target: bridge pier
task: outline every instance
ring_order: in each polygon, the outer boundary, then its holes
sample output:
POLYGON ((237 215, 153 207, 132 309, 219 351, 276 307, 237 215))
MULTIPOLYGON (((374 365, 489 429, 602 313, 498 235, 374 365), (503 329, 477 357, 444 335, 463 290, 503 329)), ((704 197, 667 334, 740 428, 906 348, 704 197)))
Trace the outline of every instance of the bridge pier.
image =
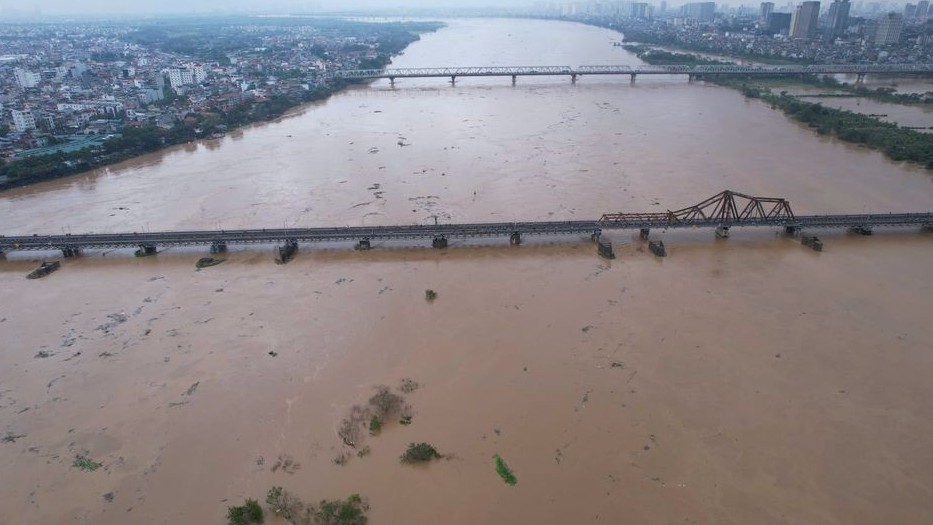
POLYGON ((863 83, 866 75, 865 73, 859 73, 857 74, 856 83, 863 83))
POLYGON ((716 237, 721 239, 729 238, 730 234, 730 226, 720 226, 716 228, 715 233, 716 237))
POLYGON ((520 245, 522 241, 521 234, 520 232, 513 232, 510 236, 510 244, 514 246, 520 245))
POLYGON ((599 242, 599 241, 601 237, 601 229, 596 229, 591 235, 590 237, 592 242, 599 242))
POLYGON ((67 247, 62 249, 63 257, 67 258, 76 257, 80 255, 80 248, 76 247, 67 247))
POLYGON ((866 236, 873 235, 873 228, 870 226, 857 226, 850 228, 851 232, 866 236))
POLYGON ((571 78, 572 84, 575 84, 577 80, 577 74, 571 74, 571 78))
POLYGON ((358 242, 356 246, 357 250, 370 250, 371 248, 371 243, 369 238, 363 238, 358 242))
POLYGON ((615 258, 614 252, 612 246, 612 245, 609 241, 605 241, 599 240, 597 243, 597 251, 598 255, 602 257, 610 260, 615 258))
POLYGON ((140 257, 148 256, 157 254, 157 246, 150 244, 140 244, 138 249, 135 252, 135 256, 140 257))
POLYGON ((631 73, 630 76, 630 82, 633 83, 634 83, 637 75, 635 73, 631 73))
POLYGON ((790 226, 785 226, 785 234, 789 236, 795 236, 799 233, 801 229, 799 226, 793 225, 788 225, 790 226))
POLYGON ((395 77, 389 77, 390 83, 390 87, 395 87, 395 77))
POLYGON ((456 78, 457 77, 452 75, 450 78, 451 79, 450 81, 451 85, 455 85, 456 78))
POLYGON ((442 235, 438 235, 433 238, 432 243, 432 247, 436 249, 444 249, 448 247, 448 241, 446 237, 442 235))
POLYGON ((517 79, 517 75, 514 75, 514 73, 511 77, 512 85, 515 86, 516 84, 517 79))
POLYGON ((647 240, 649 239, 650 229, 646 228, 642 228, 641 230, 640 228, 639 236, 641 240, 647 240))
POLYGON ((227 252, 227 245, 225 241, 216 241, 212 243, 210 249, 210 253, 214 254, 225 253, 227 252))
POLYGON ((287 239, 284 245, 277 248, 276 262, 280 264, 284 264, 290 261, 296 253, 298 249, 298 242, 294 239, 287 239))

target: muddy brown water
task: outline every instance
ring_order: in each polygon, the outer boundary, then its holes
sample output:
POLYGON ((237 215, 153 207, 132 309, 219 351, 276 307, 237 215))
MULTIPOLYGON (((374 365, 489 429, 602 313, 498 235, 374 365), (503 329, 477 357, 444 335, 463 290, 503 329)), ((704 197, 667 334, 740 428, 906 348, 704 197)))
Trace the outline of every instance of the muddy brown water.
MULTIPOLYGON (((200 250, 170 250, 146 259, 123 252, 90 252, 45 279, 23 278, 45 254, 12 254, 0 264, 0 432, 21 438, 0 443, 0 523, 223 523, 227 506, 281 485, 310 501, 359 493, 369 498, 371 523, 483 523, 927 523, 933 507, 933 410, 927 400, 933 394, 931 233, 882 231, 871 237, 820 231, 826 250, 819 254, 774 231, 733 231, 732 239, 715 241, 710 231, 652 232, 668 244, 669 258, 654 259, 633 234, 613 234, 618 259, 602 261, 586 238, 543 238, 514 248, 501 241, 461 243, 445 251, 390 243, 359 253, 346 245, 304 246, 290 265, 273 265, 271 247, 233 250, 224 264, 196 271, 200 250), (332 460, 345 450, 335 431, 352 405, 366 402, 376 384, 395 386, 405 376, 422 384, 412 395, 413 424, 392 426, 365 441, 372 453, 340 467, 332 460), (413 441, 429 441, 449 457, 425 467, 402 467, 397 456, 413 441), (496 476, 492 456, 498 452, 520 480, 511 488, 496 476), (94 473, 71 467, 79 453, 103 463, 94 473), (290 473, 270 469, 281 455, 301 464, 290 473), (433 304, 424 300, 425 288, 439 292, 433 304)), ((653 211, 683 207, 726 188, 790 199, 798 213, 933 210, 931 174, 815 134, 731 90, 670 78, 583 78, 573 87, 567 79, 510 79, 412 80, 352 90, 275 122, 238 131, 219 141, 183 146, 106 169, 0 194, 4 233, 379 224, 595 217, 606 211, 653 211)), ((636 63, 605 30, 559 22, 461 20, 411 46, 395 63, 400 66, 636 63)))

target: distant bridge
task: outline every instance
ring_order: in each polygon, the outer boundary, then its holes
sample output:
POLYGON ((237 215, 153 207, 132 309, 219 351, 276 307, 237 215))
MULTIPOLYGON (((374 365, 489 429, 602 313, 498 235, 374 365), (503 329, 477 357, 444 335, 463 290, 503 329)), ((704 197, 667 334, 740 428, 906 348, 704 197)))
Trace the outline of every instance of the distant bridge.
POLYGON ((212 252, 223 252, 231 245, 283 243, 292 254, 299 243, 318 242, 357 241, 360 248, 369 248, 373 240, 430 239, 434 248, 445 248, 449 238, 502 237, 509 239, 511 244, 520 244, 524 235, 588 235, 597 241, 604 230, 639 230, 642 238, 647 239, 651 229, 696 228, 715 228, 718 237, 728 237, 731 227, 782 227, 790 235, 806 228, 849 228, 863 234, 870 234, 875 227, 933 227, 933 213, 815 215, 797 216, 786 199, 755 197, 730 191, 724 191, 695 205, 673 211, 642 213, 608 213, 595 220, 449 224, 226 230, 183 231, 0 236, 0 252, 20 250, 61 250, 66 257, 77 255, 84 249, 138 248, 140 254, 155 254, 158 246, 210 246, 212 252))
POLYGON ((933 74, 933 64, 834 64, 812 65, 724 65, 646 65, 630 66, 620 65, 600 66, 535 66, 400 68, 350 70, 338 70, 329 74, 333 78, 352 80, 387 79, 394 83, 395 79, 408 78, 450 78, 453 83, 459 77, 511 77, 513 82, 520 76, 568 76, 574 81, 582 75, 628 75, 634 80, 637 75, 686 75, 691 78, 715 75, 774 76, 809 74, 856 74, 860 80, 869 74, 933 74))

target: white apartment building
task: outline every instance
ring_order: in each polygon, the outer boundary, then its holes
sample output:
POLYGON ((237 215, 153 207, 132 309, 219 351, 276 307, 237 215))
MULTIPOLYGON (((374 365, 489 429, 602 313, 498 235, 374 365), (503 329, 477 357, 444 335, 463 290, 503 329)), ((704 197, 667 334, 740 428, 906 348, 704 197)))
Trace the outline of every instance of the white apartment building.
POLYGON ((37 73, 17 68, 14 72, 15 79, 20 88, 25 89, 37 87, 41 80, 41 76, 37 73))
POLYGON ((31 111, 27 111, 11 110, 11 114, 13 119, 14 129, 18 132, 25 132, 36 128, 36 122, 34 116, 31 111))

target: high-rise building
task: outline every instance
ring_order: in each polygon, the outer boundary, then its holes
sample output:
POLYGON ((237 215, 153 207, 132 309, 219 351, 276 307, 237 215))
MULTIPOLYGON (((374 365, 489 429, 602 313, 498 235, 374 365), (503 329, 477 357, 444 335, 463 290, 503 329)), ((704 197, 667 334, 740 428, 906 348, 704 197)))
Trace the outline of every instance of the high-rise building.
POLYGON ((700 22, 710 22, 714 20, 715 16, 715 8, 716 4, 713 2, 701 2, 697 3, 687 3, 682 8, 683 17, 695 19, 700 22))
POLYGON ((40 83, 41 79, 40 74, 17 68, 14 72, 15 79, 20 88, 23 89, 34 88, 40 83))
POLYGON ((767 24, 769 16, 770 16, 774 9, 774 2, 762 2, 760 5, 759 22, 763 24, 767 24))
POLYGON ((834 0, 830 5, 829 11, 827 17, 827 34, 830 38, 834 38, 840 36, 846 31, 848 24, 849 13, 851 5, 849 0, 834 0))
POLYGON ((789 33, 792 38, 807 39, 813 39, 816 35, 818 27, 818 20, 820 8, 820 1, 806 1, 796 7, 792 16, 791 25, 789 33))
POLYGON ((928 18, 929 10, 929 0, 922 0, 917 4, 916 17, 917 19, 924 20, 928 18))
POLYGON ((785 33, 789 32, 792 15, 789 13, 784 13, 772 12, 769 17, 768 24, 768 31, 773 34, 785 32, 785 33))
POLYGON ((18 132, 25 132, 36 128, 36 123, 34 115, 31 111, 27 111, 11 110, 12 120, 13 118, 14 129, 18 132))
POLYGON ((906 3, 904 9, 904 18, 908 20, 915 18, 917 11, 917 5, 909 3, 906 3))
POLYGON ((885 45, 899 43, 904 24, 904 19, 902 15, 892 12, 879 18, 875 38, 875 45, 885 45))
POLYGON ((173 68, 168 71, 170 85, 173 89, 178 87, 195 83, 193 72, 186 68, 173 68))

